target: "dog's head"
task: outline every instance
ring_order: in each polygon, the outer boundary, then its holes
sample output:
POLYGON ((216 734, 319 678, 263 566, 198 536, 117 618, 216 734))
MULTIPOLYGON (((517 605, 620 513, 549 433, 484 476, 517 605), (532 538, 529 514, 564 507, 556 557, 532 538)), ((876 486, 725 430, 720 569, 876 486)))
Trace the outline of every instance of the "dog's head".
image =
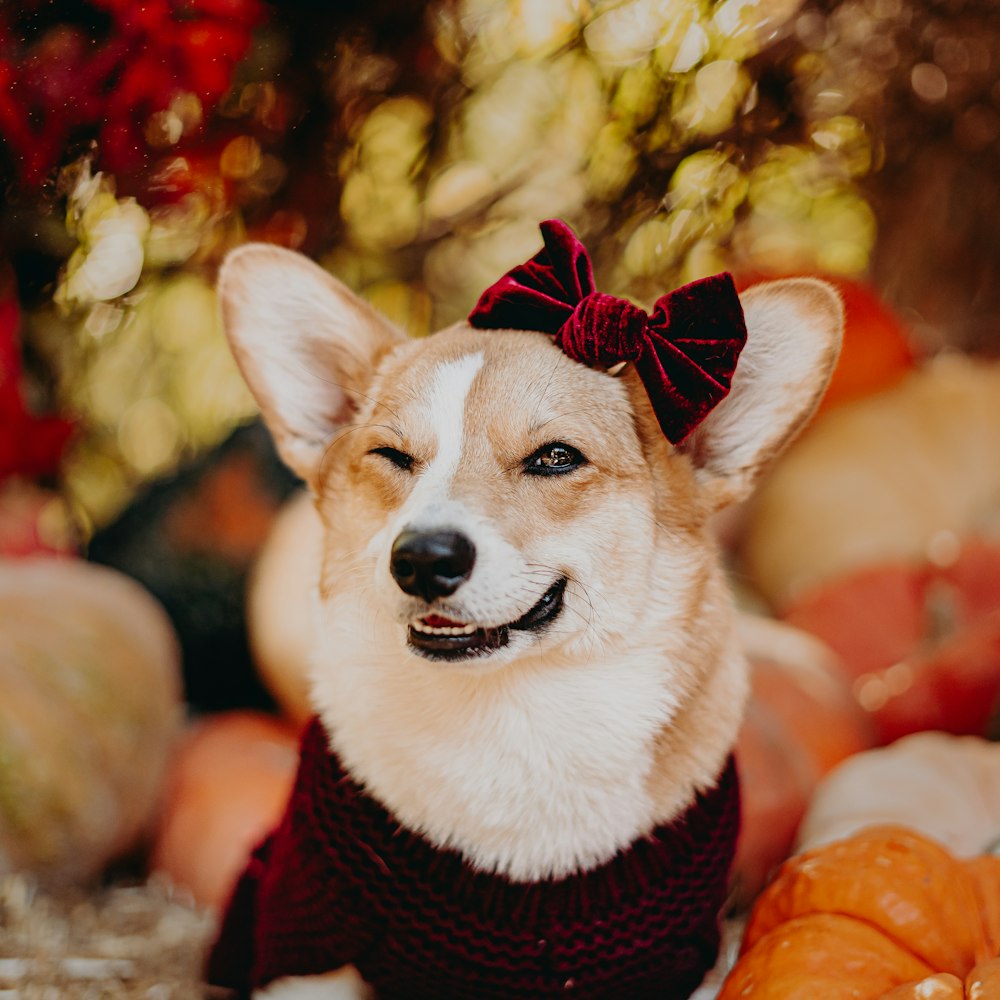
POLYGON ((828 285, 804 278, 757 286, 743 297, 748 336, 729 394, 678 447, 667 442, 636 373, 612 375, 572 360, 543 333, 477 330, 463 323, 418 341, 409 338, 314 263, 274 246, 248 245, 230 255, 219 279, 225 322, 235 353, 284 458, 310 484, 323 522, 320 625, 312 664, 313 700, 343 761, 404 824, 464 853, 475 865, 520 879, 562 875, 599 862, 678 813, 715 780, 736 736, 747 686, 731 603, 708 523, 712 513, 748 494, 764 468, 808 416, 821 395, 837 356, 842 308, 828 285))
POLYGON ((588 647, 643 637, 642 626, 653 610, 684 625, 712 556, 704 527, 712 512, 747 495, 763 469, 810 414, 827 383, 839 346, 840 304, 824 283, 806 279, 773 282, 748 290, 743 301, 749 336, 730 394, 679 447, 670 446, 659 430, 642 387, 628 370, 617 377, 572 361, 540 333, 474 330, 463 323, 421 340, 409 339, 357 296, 305 257, 271 246, 250 244, 230 254, 219 278, 225 324, 234 352, 286 462, 312 487, 327 526, 322 595, 334 602, 345 588, 362 595, 368 612, 379 619, 378 641, 427 660, 479 670, 492 669, 531 651, 588 647))

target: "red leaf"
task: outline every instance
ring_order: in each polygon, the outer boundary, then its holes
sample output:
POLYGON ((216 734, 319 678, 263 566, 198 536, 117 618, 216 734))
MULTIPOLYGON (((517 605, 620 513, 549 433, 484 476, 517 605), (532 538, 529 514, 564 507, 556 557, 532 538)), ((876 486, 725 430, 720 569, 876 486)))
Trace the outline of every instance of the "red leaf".
POLYGON ((54 474, 58 469, 61 456, 74 429, 68 421, 50 417, 36 417, 27 411, 21 388, 21 365, 18 347, 19 307, 12 290, 8 290, 0 302, 0 482, 11 475, 19 474, 31 477, 54 474))

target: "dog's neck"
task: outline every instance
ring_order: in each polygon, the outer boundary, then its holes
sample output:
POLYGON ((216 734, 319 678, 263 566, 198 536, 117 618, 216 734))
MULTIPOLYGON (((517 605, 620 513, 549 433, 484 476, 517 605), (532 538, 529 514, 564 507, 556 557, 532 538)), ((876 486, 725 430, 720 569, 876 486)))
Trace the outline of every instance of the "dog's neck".
POLYGON ((614 647, 573 648, 530 653, 496 671, 479 674, 425 662, 386 641, 369 602, 357 591, 343 593, 322 609, 322 648, 335 651, 315 664, 314 698, 337 751, 349 771, 405 825, 439 846, 458 849, 475 867, 521 881, 560 876, 594 867, 686 809, 699 790, 712 786, 734 741, 745 693, 745 666, 731 633, 729 600, 719 573, 711 572, 701 598, 698 621, 663 629, 661 621, 677 617, 668 597, 653 595, 638 627, 614 647), (701 676, 693 683, 690 670, 671 670, 671 663, 690 664, 693 642, 700 642, 701 676))

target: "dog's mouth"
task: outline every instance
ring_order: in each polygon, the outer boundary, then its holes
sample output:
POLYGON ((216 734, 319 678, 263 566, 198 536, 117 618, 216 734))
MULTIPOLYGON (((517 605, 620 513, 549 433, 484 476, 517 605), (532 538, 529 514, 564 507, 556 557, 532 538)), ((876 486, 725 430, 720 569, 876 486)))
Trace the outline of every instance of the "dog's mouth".
POLYGON ((408 644, 419 654, 429 659, 452 661, 487 655, 508 644, 511 631, 535 632, 550 624, 562 611, 567 579, 559 578, 530 610, 514 622, 497 626, 484 626, 458 621, 435 614, 425 616, 411 623, 408 628, 408 644))

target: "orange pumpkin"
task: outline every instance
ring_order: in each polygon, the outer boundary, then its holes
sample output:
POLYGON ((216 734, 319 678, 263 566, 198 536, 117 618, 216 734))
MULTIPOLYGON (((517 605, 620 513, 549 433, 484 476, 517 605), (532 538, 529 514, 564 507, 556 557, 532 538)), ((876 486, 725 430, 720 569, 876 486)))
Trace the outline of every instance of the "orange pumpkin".
POLYGON ((823 912, 794 917, 756 940, 754 949, 740 959, 725 981, 716 1000, 736 1000, 747 997, 760 1000, 874 1000, 899 983, 925 978, 934 971, 907 949, 865 922, 841 914, 823 912))
POLYGON ((873 745, 873 735, 868 718, 859 708, 845 679, 845 665, 832 647, 816 635, 788 623, 746 612, 738 617, 737 627, 741 645, 751 664, 751 700, 788 728, 794 743, 819 774, 823 775, 846 757, 873 745))
MULTIPOLYGON (((917 981, 894 987, 882 996, 879 1000, 990 1000, 994 997, 1000 997, 1000 958, 993 958, 972 967, 963 981, 949 972, 941 972, 917 981)), ((1000 866, 997 858, 981 858, 976 860, 988 862, 990 872, 987 877, 992 897, 979 897, 980 904, 995 912, 999 904, 997 873, 1000 866)), ((994 950, 1000 947, 1000 940, 988 937, 994 950)))
POLYGON ((782 623, 748 616, 741 619, 741 639, 751 661, 751 698, 735 750, 741 778, 742 814, 741 831, 734 868, 734 887, 740 901, 750 902, 777 865, 787 857, 817 781, 843 759, 873 745, 867 718, 851 696, 838 660, 821 641, 782 623))
POLYGON ((908 562, 893 562, 865 568, 838 577, 803 594, 788 607, 782 617, 785 621, 818 637, 836 651, 851 681, 861 676, 879 671, 904 660, 920 643, 928 617, 925 611, 925 574, 908 562))
POLYGON ((796 600, 787 610, 786 620, 820 638, 837 653, 854 684, 854 690, 863 708, 870 713, 879 742, 886 743, 920 730, 937 729, 952 733, 985 734, 1000 696, 1000 545, 973 539, 951 551, 945 566, 929 561, 902 562, 864 569, 833 580, 796 600))
POLYGON ((956 977, 947 973, 932 975, 921 980, 896 987, 883 995, 879 1000, 990 1000, 1000 996, 1000 959, 992 959, 974 967, 966 976, 964 983, 956 977))
MULTIPOLYGON (((993 955, 1000 956, 1000 857, 993 855, 984 855, 964 861, 964 866, 971 877, 979 911, 982 918, 987 941, 988 951, 993 955)), ((1000 991, 995 995, 1000 996, 1000 991)))
POLYGON ((759 660, 752 664, 751 675, 752 697, 761 711, 786 730, 793 751, 806 760, 820 778, 846 758, 872 746, 874 739, 869 720, 852 695, 842 676, 835 672, 813 673, 771 660, 759 660))
POLYGON ((845 310, 845 329, 840 358, 819 408, 819 413, 845 402, 863 397, 884 389, 898 381, 915 363, 915 350, 910 335, 894 313, 872 288, 860 283, 838 278, 824 278, 833 283, 840 294, 845 310))
POLYGON ((947 989, 994 974, 993 966, 983 965, 997 954, 993 911, 983 912, 979 902, 995 893, 997 870, 991 862, 977 867, 961 862, 937 843, 902 826, 869 827, 854 836, 789 859, 759 898, 748 920, 741 956, 719 992, 719 1000, 752 996, 761 1000, 843 1000, 901 1000, 905 997, 934 997, 933 988, 947 989), (925 992, 891 992, 897 988, 931 980, 925 992))
POLYGON ((817 776, 813 766, 793 748, 791 733, 762 706, 751 700, 735 747, 741 787, 741 824, 733 870, 733 888, 739 902, 745 904, 752 900, 773 871, 789 855, 800 822, 807 809, 817 776))
POLYGON ((199 903, 216 909, 225 903, 251 849, 279 821, 294 779, 298 759, 296 730, 283 722, 259 712, 239 710, 213 715, 193 724, 186 733, 174 761, 168 785, 168 796, 151 856, 151 867, 168 875, 173 882, 188 889, 199 903))

